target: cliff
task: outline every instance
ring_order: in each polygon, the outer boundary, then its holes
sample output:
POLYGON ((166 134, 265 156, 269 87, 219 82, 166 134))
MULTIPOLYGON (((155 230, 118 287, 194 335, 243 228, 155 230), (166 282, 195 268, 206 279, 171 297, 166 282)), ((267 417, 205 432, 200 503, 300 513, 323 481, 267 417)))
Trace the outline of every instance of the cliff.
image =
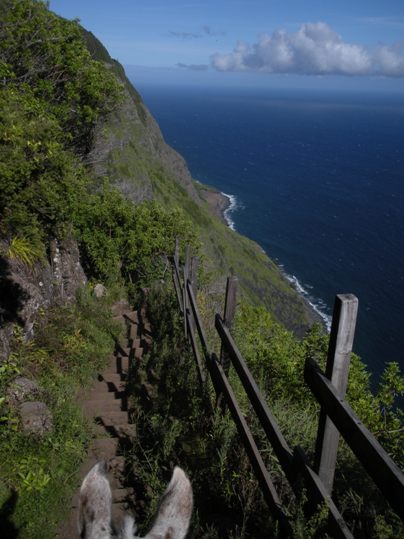
POLYGON ((154 198, 166 207, 179 206, 191 217, 202 239, 208 259, 212 261, 210 269, 221 282, 230 273, 239 277, 244 295, 253 303, 265 305, 279 321, 301 336, 314 321, 319 321, 309 307, 291 286, 274 263, 263 253, 261 248, 252 241, 230 230, 217 215, 217 208, 207 203, 207 189, 192 179, 184 159, 165 142, 157 124, 144 104, 139 94, 128 79, 121 65, 110 57, 106 49, 91 32, 83 30, 87 46, 94 59, 104 62, 124 85, 124 100, 94 131, 93 146, 87 160, 95 179, 100 182, 105 177, 109 177, 125 196, 136 203, 146 199, 154 198))
MULTIPOLYGON (((2 267, 0 287, 6 297, 14 286, 19 292, 14 314, 10 316, 7 305, 1 308, 2 325, 16 321, 25 326, 25 334, 30 333, 37 311, 73 298, 75 289, 82 284, 84 273, 80 266, 79 276, 67 269, 62 274, 72 292, 66 295, 54 266, 53 244, 59 242, 63 258, 65 240, 71 243, 66 253, 74 252, 74 265, 81 263, 91 278, 115 280, 127 261, 128 246, 119 211, 125 216, 127 231, 132 231, 140 210, 132 207, 146 200, 157 200, 172 220, 177 207, 189 218, 193 230, 203 246, 205 272, 208 276, 208 295, 224 288, 225 279, 230 273, 239 276, 243 297, 253 304, 266 306, 281 323, 301 336, 315 319, 309 307, 258 245, 228 228, 220 217, 220 206, 211 189, 193 180, 183 158, 166 144, 158 126, 119 63, 112 59, 103 45, 89 32, 48 12, 45 5, 27 0, 22 3, 20 15, 13 10, 14 3, 9 0, 6 11, 8 23, 1 30, 5 48, 5 77, 0 96, 4 113, 0 120, 4 146, 0 195, 0 251, 2 267), (33 263, 25 264, 11 260, 8 253, 13 240, 29 253, 33 263), (124 201, 116 200, 104 190, 105 179, 124 195, 124 201), (120 205, 118 213, 112 217, 115 236, 112 240, 108 216, 120 205), (39 24, 41 36, 33 45, 30 37, 39 24), (66 53, 66 46, 72 48, 71 53, 66 53), (17 24, 20 33, 13 31, 17 24)), ((2 356, 7 355, 7 337, 10 327, 2 329, 2 356)), ((133 239, 130 264, 135 262, 137 245, 133 239)))

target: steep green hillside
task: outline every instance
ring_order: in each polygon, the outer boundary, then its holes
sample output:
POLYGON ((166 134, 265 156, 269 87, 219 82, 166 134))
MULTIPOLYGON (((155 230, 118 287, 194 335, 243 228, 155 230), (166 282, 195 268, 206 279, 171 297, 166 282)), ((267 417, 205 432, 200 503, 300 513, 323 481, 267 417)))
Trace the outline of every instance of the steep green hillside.
MULTIPOLYGON (((49 11, 46 2, 31 0, 1 0, 0 5, 0 516, 1 534, 22 539, 51 539, 77 487, 74 478, 92 434, 77 405, 77 396, 107 360, 120 333, 110 313, 113 304, 144 286, 150 287, 146 306, 153 333, 153 344, 127 377, 133 385, 133 421, 137 426, 128 460, 133 466, 139 515, 156 505, 166 471, 177 461, 189 469, 199 506, 194 512, 196 537, 268 537, 266 512, 234 427, 227 414, 204 412, 208 392, 200 391, 173 289, 168 258, 178 237, 201 257, 198 300, 208 338, 213 342, 211 308, 221 306, 224 281, 228 273, 238 274, 244 291, 232 331, 283 429, 309 452, 316 426, 313 403, 301 375, 306 356, 317 357, 324 366, 327 340, 316 325, 302 341, 277 322, 276 318, 299 334, 308 327, 311 317, 306 305, 256 244, 227 228, 206 201, 213 190, 193 181, 181 156, 166 145, 157 126, 119 64, 111 59, 103 46, 75 22, 64 20, 49 11), (26 429, 23 411, 39 400, 41 431, 26 429), (97 281, 107 285, 102 298, 95 297, 92 288, 97 281), (228 535, 220 533, 223 524, 228 527, 228 535), (251 535, 242 531, 251 524, 251 535)), ((352 361, 348 396, 356 411, 395 457, 402 462, 402 423, 394 404, 394 397, 403 393, 403 382, 395 363, 387 369, 379 392, 374 398, 369 389, 369 378, 361 362, 352 361)), ((357 465, 348 454, 338 489, 355 531, 363 525, 360 537, 381 538, 402 536, 394 518, 359 476, 359 495, 346 486, 357 465)), ((265 455, 276 476, 276 463, 269 448, 265 455)), ((290 506, 300 524, 299 508, 291 497, 290 506)), ((305 526, 297 537, 320 537, 319 533, 305 534, 305 526)))
POLYGON ((256 304, 263 304, 287 327, 302 335, 314 319, 313 314, 277 268, 254 242, 232 231, 216 217, 200 194, 200 184, 192 180, 184 160, 171 148, 166 145, 156 123, 144 105, 139 95, 125 75, 123 68, 116 61, 111 59, 104 47, 91 33, 84 31, 88 48, 95 59, 102 61, 124 82, 124 102, 96 127, 93 148, 88 158, 93 174, 98 180, 107 177, 117 186, 126 197, 136 202, 152 197, 168 209, 179 206, 189 215, 203 243, 213 280, 222 279, 230 273, 239 276, 244 296, 256 304))

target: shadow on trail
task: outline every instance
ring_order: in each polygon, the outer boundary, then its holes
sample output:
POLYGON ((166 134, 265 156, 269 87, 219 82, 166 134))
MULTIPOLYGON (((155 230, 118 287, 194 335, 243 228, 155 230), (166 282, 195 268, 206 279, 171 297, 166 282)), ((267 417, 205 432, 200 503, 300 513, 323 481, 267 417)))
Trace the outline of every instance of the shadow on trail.
POLYGON ((0 525, 1 535, 2 539, 13 539, 18 538, 19 534, 19 530, 11 520, 13 514, 17 503, 18 498, 18 494, 13 491, 0 509, 0 525))

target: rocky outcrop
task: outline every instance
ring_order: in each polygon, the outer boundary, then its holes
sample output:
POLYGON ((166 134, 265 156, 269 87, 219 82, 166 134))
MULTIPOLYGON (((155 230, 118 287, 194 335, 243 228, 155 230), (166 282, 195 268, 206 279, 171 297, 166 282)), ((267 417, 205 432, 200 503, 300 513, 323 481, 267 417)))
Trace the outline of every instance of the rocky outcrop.
POLYGON ((111 58, 106 50, 93 34, 82 29, 88 48, 95 59, 104 62, 107 67, 113 71, 122 83, 122 101, 113 112, 96 125, 93 133, 92 148, 86 159, 90 172, 99 181, 107 177, 129 199, 136 203, 158 197, 158 175, 162 173, 176 182, 194 202, 202 202, 184 158, 166 143, 158 125, 144 104, 140 96, 126 76, 123 67, 116 61, 111 58))
POLYGON ((106 295, 107 291, 106 287, 103 284, 99 283, 95 285, 93 289, 93 295, 98 299, 99 299, 106 295))
POLYGON ((36 381, 30 379, 25 377, 18 377, 12 381, 7 390, 7 395, 9 402, 15 405, 21 404, 23 402, 33 398, 37 398, 41 393, 41 389, 36 381))
POLYGON ((35 380, 19 376, 13 380, 7 389, 7 396, 8 404, 15 408, 21 420, 22 431, 27 435, 41 438, 53 430, 53 416, 47 405, 39 399, 45 396, 44 391, 35 380))
MULTIPOLYGON (((17 323, 24 328, 24 337, 32 338, 35 319, 40 311, 56 305, 60 305, 74 300, 77 290, 86 283, 86 277, 80 262, 79 251, 76 241, 72 239, 67 239, 59 242, 56 238, 49 243, 49 260, 36 263, 32 266, 28 266, 17 259, 11 259, 4 255, 0 255, 0 359, 9 356, 9 343, 12 333, 13 325, 17 323)), ((7 246, 3 243, 0 247, 0 252, 7 253, 7 246)))
POLYGON ((92 174, 96 179, 101 180, 106 177, 113 182, 127 198, 137 203, 147 199, 155 198, 155 175, 161 171, 169 177, 174 179, 186 191, 190 198, 196 201, 200 200, 199 196, 184 159, 174 150, 166 144, 155 120, 141 102, 135 102, 126 85, 123 89, 123 102, 101 123, 97 124, 94 131, 92 148, 86 159, 92 174))
POLYGON ((46 434, 52 431, 53 427, 53 420, 51 412, 44 402, 34 401, 32 402, 25 402, 20 405, 19 409, 23 432, 29 435, 34 435, 35 437, 42 438, 46 434))

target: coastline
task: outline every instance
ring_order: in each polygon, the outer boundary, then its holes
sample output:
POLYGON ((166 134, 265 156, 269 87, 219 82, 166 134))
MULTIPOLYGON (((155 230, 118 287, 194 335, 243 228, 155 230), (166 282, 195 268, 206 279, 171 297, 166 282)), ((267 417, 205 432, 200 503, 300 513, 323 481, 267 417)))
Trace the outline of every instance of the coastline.
MULTIPOLYGON (((204 184, 199 184, 199 192, 202 197, 207 203, 212 213, 231 229, 235 231, 235 225, 229 214, 237 208, 237 203, 234 195, 229 195, 204 184)), ((299 281, 295 275, 289 275, 285 270, 281 264, 274 262, 284 278, 303 300, 309 313, 313 323, 319 323, 329 334, 331 326, 331 318, 321 310, 321 300, 316 300, 311 297, 309 293, 299 281)), ((262 247, 260 246, 263 253, 272 260, 262 247)))
POLYGON ((213 214, 221 220, 221 222, 229 226, 229 222, 226 216, 226 212, 231 208, 232 202, 230 196, 225 194, 218 191, 213 188, 201 184, 197 187, 199 187, 199 192, 202 197, 208 205, 213 214))

